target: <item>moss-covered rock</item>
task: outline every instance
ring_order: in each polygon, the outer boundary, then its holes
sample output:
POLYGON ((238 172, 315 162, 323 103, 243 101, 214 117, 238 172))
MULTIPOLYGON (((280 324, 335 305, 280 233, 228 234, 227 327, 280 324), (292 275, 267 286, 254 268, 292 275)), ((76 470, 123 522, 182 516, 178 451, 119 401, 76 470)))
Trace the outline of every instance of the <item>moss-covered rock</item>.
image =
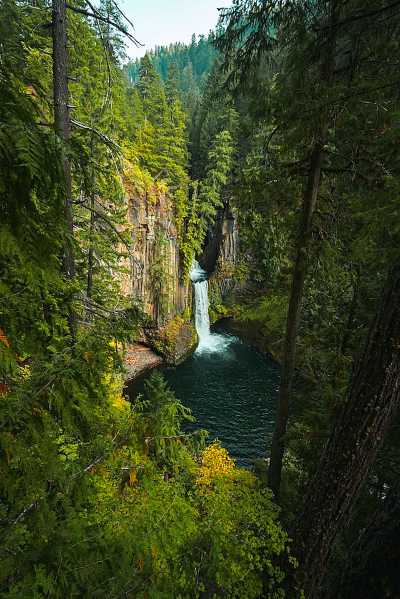
POLYGON ((269 355, 275 360, 281 362, 282 356, 287 306, 287 298, 282 294, 275 292, 251 298, 241 298, 240 302, 223 304, 226 313, 218 318, 223 318, 224 326, 230 331, 235 334, 260 351, 269 355))
POLYGON ((172 365, 176 365, 184 361, 195 349, 198 343, 198 337, 194 326, 191 322, 187 320, 181 315, 177 315, 162 327, 156 330, 148 331, 147 336, 148 343, 156 352, 162 356, 167 364, 172 365))

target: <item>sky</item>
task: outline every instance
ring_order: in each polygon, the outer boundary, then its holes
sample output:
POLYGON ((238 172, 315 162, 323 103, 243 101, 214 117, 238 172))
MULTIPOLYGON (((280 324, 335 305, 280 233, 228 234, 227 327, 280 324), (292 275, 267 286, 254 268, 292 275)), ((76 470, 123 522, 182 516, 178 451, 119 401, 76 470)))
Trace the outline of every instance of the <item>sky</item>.
POLYGON ((131 58, 142 56, 157 45, 167 45, 173 42, 189 42, 193 33, 198 34, 206 34, 215 27, 218 19, 218 8, 230 6, 232 0, 121 0, 120 7, 134 24, 135 28, 134 36, 145 46, 137 49, 133 44, 127 44, 127 55, 131 58))

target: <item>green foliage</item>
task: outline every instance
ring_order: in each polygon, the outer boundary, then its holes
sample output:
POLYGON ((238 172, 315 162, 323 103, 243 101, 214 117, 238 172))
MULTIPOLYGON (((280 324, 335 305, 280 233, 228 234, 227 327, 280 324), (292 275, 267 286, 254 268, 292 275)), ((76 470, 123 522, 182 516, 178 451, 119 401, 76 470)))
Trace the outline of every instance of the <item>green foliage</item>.
POLYGON ((232 166, 233 148, 232 137, 229 131, 225 130, 218 133, 213 144, 209 152, 205 178, 202 182, 199 196, 201 212, 207 221, 212 221, 218 207, 222 206, 221 192, 228 181, 228 176, 232 166))
POLYGON ((191 182, 191 192, 190 199, 185 216, 182 237, 180 244, 180 249, 183 259, 183 270, 184 276, 188 277, 189 272, 196 254, 200 253, 202 249, 199 233, 201 225, 201 219, 198 196, 198 181, 191 182))
POLYGON ((12 71, 4 72, 0 70, 0 93, 2 100, 0 108, 0 201, 2 216, 0 229, 1 309, 1 326, 9 344, 8 350, 1 353, 1 368, 5 379, 15 374, 18 369, 18 361, 23 361, 28 355, 44 353, 51 340, 63 337, 66 332, 66 322, 65 311, 70 294, 60 273, 62 249, 67 233, 59 214, 63 211, 61 195, 63 185, 60 164, 57 158, 55 138, 36 123, 40 113, 39 101, 32 98, 27 88, 12 71))
POLYGON ((138 81, 132 93, 135 101, 140 122, 135 135, 134 146, 134 155, 142 170, 149 173, 154 182, 158 180, 163 181, 167 188, 173 204, 179 246, 184 247, 184 228, 188 210, 189 181, 188 170, 188 144, 186 128, 186 115, 183 109, 177 87, 175 70, 171 68, 165 85, 164 86, 148 55, 141 60, 138 81))
POLYGON ((201 556, 205 561, 202 566, 206 580, 215 581, 215 585, 204 583, 201 588, 217 595, 223 591, 233 598, 243 598, 258 597, 265 593, 272 598, 284 597, 284 591, 280 586, 285 577, 283 571, 274 564, 275 560, 274 555, 283 555, 285 548, 286 536, 276 524, 276 512, 271 509, 270 494, 265 490, 257 490, 250 484, 222 480, 216 484, 213 493, 206 493, 202 496, 201 509, 206 514, 203 523, 202 544, 204 548, 201 556), (237 531, 236 541, 232 542, 229 532, 232 528, 237 531), (264 583, 260 575, 261 571, 268 577, 264 583))
POLYGON ((206 591, 218 594, 228 588, 232 597, 258 597, 264 588, 274 597, 283 597, 280 587, 284 577, 277 560, 286 553, 287 537, 276 521, 277 513, 266 490, 260 490, 252 475, 235 471, 233 475, 218 477, 213 486, 206 489, 196 483, 198 468, 196 460, 203 444, 203 433, 183 433, 182 422, 192 419, 188 410, 177 401, 161 376, 155 372, 146 384, 145 396, 136 398, 132 406, 119 397, 118 385, 112 384, 112 348, 104 350, 97 341, 90 347, 86 338, 75 356, 59 356, 57 364, 41 364, 40 375, 32 374, 18 396, 9 395, 1 401, 2 421, 13 423, 1 436, 4 459, 2 463, 3 528, 1 586, 3 597, 27 597, 34 589, 37 596, 72 597, 113 596, 134 588, 137 595, 199 597, 206 591), (108 372, 99 388, 98 369, 108 372))
POLYGON ((192 193, 189 205, 181 247, 181 251, 183 255, 184 271, 187 275, 196 255, 201 254, 208 227, 213 224, 219 208, 224 207, 223 194, 229 181, 231 170, 233 165, 234 145, 230 131, 224 130, 217 134, 209 151, 206 174, 203 180, 192 184, 192 193))
MULTIPOLYGON (((106 341, 106 336, 97 331, 95 336, 83 335, 73 348, 61 343, 58 347, 48 347, 48 356, 32 360, 24 375, 21 370, 10 383, 10 391, 1 397, 0 407, 3 426, 1 437, 2 552, 1 587, 4 596, 28 596, 30 584, 38 593, 43 592, 44 579, 51 580, 53 596, 62 596, 56 574, 43 576, 59 558, 64 535, 72 527, 81 510, 86 510, 94 491, 93 482, 88 472, 92 464, 103 462, 114 451, 117 439, 125 437, 130 425, 116 412, 110 402, 110 380, 112 371, 118 361, 116 352, 106 341)), ((76 532, 68 542, 79 542, 80 534, 76 532)))
POLYGON ((168 249, 168 240, 165 234, 162 230, 158 229, 155 236, 155 253, 151 262, 150 271, 151 286, 153 291, 154 303, 157 308, 157 322, 162 323, 169 313, 170 309, 169 301, 170 299, 170 283, 168 269, 169 260, 168 249))
MULTIPOLYGON (((145 391, 143 399, 139 397, 135 403, 135 410, 138 414, 137 419, 138 440, 142 448, 143 453, 147 453, 156 463, 160 467, 176 473, 183 466, 190 467, 191 456, 189 452, 185 453, 186 446, 180 442, 186 438, 182 434, 181 427, 182 423, 194 421, 189 409, 177 400, 160 373, 155 372, 145 383, 145 391)), ((192 438, 189 437, 190 441, 189 447, 192 447, 192 438)), ((200 441, 203 436, 200 431, 199 435, 200 441)))
MULTIPOLYGON (((148 58, 154 66, 162 80, 167 82, 172 67, 176 72, 176 86, 182 96, 185 109, 191 119, 201 98, 201 92, 214 61, 217 53, 212 43, 212 34, 207 37, 200 35, 197 39, 194 34, 190 44, 176 43, 167 46, 161 46, 147 53, 148 58)), ((129 63, 125 66, 125 71, 132 84, 137 83, 140 73, 140 59, 129 63)))

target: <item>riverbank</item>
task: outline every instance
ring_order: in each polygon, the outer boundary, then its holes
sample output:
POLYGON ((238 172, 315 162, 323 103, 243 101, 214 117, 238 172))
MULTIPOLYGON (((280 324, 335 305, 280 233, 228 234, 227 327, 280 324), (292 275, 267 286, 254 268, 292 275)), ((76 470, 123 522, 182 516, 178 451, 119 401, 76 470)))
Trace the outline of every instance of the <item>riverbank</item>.
POLYGON ((287 310, 287 293, 285 289, 263 289, 255 288, 248 282, 245 286, 239 279, 233 282, 233 287, 229 293, 223 294, 221 288, 220 274, 212 275, 209 281, 209 297, 211 321, 216 328, 220 327, 237 336, 249 345, 275 361, 282 362, 287 310))
MULTIPOLYGON (((278 396, 280 369, 277 364, 236 337, 219 331, 215 332, 211 331, 209 348, 196 352, 181 364, 173 368, 162 368, 163 375, 169 387, 184 406, 190 409, 196 421, 186 423, 186 431, 208 430, 208 442, 218 439, 236 461, 237 465, 249 469, 253 467, 255 460, 263 460, 267 447, 270 446, 278 396)), ((151 372, 147 372, 127 385, 127 393, 132 401, 144 390, 144 384, 151 372)))
POLYGON ((282 360, 282 354, 281 350, 282 344, 282 339, 274 339, 267 337, 260 326, 260 322, 253 322, 236 320, 233 316, 225 316, 213 324, 213 329, 217 331, 222 330, 234 335, 239 338, 248 345, 274 361, 280 364, 282 360))
MULTIPOLYGON (((245 322, 236 320, 232 317, 224 317, 214 323, 212 329, 216 332, 227 332, 236 336, 249 346, 255 349, 265 356, 277 363, 281 363, 280 343, 278 347, 274 347, 274 343, 264 335, 257 323, 245 322)), ((142 343, 132 343, 127 348, 124 359, 124 364, 126 372, 125 381, 129 382, 137 378, 147 371, 169 363, 158 354, 149 346, 142 343)), ((181 363, 188 359, 193 352, 193 348, 182 358, 177 363, 181 363)))
POLYGON ((132 381, 145 372, 154 368, 160 366, 164 363, 162 357, 157 354, 149 347, 143 344, 138 343, 134 343, 129 345, 126 351, 124 359, 124 364, 126 372, 125 377, 125 381, 128 382, 132 381))

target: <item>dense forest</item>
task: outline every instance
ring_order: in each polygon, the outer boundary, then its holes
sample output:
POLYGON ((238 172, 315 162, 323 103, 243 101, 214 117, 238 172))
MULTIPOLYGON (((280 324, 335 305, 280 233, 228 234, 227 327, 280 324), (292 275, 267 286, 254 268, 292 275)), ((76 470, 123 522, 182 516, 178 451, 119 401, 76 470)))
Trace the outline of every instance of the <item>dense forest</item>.
POLYGON ((143 58, 127 63, 125 43, 140 45, 129 19, 114 0, 93 4, 87 0, 1 0, 0 17, 0 596, 6 598, 299 598, 383 599, 400 597, 400 413, 400 84, 399 80, 400 0, 233 0, 231 8, 221 9, 215 32, 147 52, 143 58), (195 350, 200 336, 193 268, 208 276, 207 320, 226 323, 242 340, 279 364, 279 388, 268 445, 250 468, 239 467, 221 442, 194 425, 194 416, 157 369, 147 376, 141 392, 126 394, 130 363, 148 351, 174 369, 195 350))
MULTIPOLYGON (((214 35, 210 34, 206 36, 200 35, 197 39, 194 34, 189 45, 178 42, 167 47, 161 46, 146 53, 165 84, 171 68, 175 70, 175 76, 181 99, 189 118, 198 106, 205 85, 218 53, 213 43, 214 35)), ((139 80, 141 59, 137 59, 124 65, 124 71, 132 84, 136 84, 139 80)))

